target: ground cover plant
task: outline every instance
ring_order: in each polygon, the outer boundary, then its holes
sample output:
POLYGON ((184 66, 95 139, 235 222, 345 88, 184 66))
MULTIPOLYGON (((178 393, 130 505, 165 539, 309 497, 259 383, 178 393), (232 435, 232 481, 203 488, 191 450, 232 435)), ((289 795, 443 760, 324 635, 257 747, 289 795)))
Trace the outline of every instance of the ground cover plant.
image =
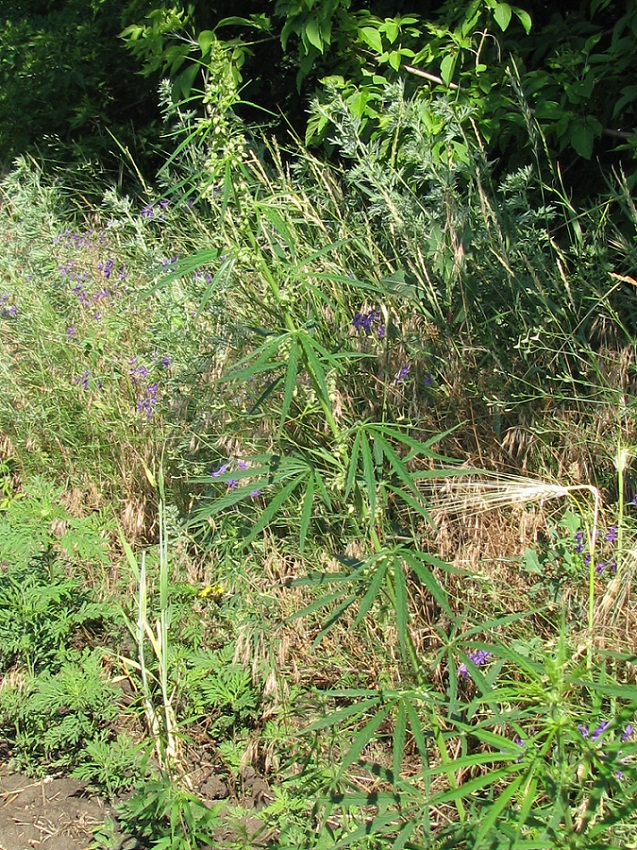
MULTIPOLYGON (((622 180, 596 206, 577 210, 547 163, 496 177, 471 110, 442 96, 424 108, 397 84, 386 85, 376 106, 383 134, 370 140, 337 89, 314 108, 331 126, 341 165, 327 165, 292 138, 285 148, 236 119, 236 81, 219 53, 217 75, 205 91, 208 118, 164 101, 167 125, 176 143, 154 185, 127 197, 93 184, 82 195, 68 189, 83 177, 20 159, 2 183, 0 329, 0 564, 0 628, 12 637, 2 645, 1 746, 16 764, 33 771, 71 770, 111 797, 130 790, 119 819, 138 847, 259 846, 286 848, 556 848, 629 847, 635 842, 634 643, 635 502, 633 394, 635 361, 634 205, 622 180), (249 766, 266 777, 258 834, 241 833, 241 787, 249 766), (211 770, 232 788, 235 807, 224 815, 200 790, 211 770), (226 816, 240 825, 219 839, 226 816)), ((526 113, 530 142, 542 156, 540 131, 526 113)), ((97 846, 117 846, 107 824, 96 838, 97 846)))

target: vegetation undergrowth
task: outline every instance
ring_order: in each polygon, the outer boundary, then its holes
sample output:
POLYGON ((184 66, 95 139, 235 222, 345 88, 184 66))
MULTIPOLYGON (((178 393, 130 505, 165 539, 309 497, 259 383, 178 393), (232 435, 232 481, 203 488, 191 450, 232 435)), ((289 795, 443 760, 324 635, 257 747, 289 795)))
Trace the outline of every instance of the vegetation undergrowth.
MULTIPOLYGON (((98 209, 65 190, 65 176, 21 159, 2 183, 0 329, 0 630, 11 636, 2 643, 1 746, 23 770, 71 770, 111 797, 132 790, 119 807, 122 824, 139 847, 268 846, 275 848, 582 848, 631 846, 637 836, 634 722, 637 699, 633 662, 635 542, 634 488, 635 210, 625 186, 587 211, 573 208, 555 172, 549 184, 530 166, 496 180, 470 112, 442 97, 425 106, 388 84, 376 107, 383 134, 369 141, 336 90, 314 107, 331 124, 342 165, 328 166, 294 141, 286 151, 235 118, 238 91, 221 58, 205 94, 208 118, 165 103, 167 124, 177 143, 152 189, 133 199, 106 189, 98 209), (257 834, 245 833, 246 773, 249 768, 265 777, 257 834), (212 773, 230 788, 226 816, 202 789, 212 773)), ((531 115, 524 116, 539 160, 543 146, 531 115)), ((116 840, 106 825, 95 840, 104 848, 116 840)))

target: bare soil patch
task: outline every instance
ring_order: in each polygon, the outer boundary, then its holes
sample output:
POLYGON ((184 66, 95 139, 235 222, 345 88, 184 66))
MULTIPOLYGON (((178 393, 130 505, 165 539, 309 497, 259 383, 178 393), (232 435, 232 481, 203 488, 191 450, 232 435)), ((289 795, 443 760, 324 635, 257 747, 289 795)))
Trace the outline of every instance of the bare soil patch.
MULTIPOLYGON (((112 806, 87 792, 84 784, 76 779, 47 777, 39 780, 11 772, 5 767, 0 767, 0 850, 88 850, 94 843, 93 832, 109 816, 117 823, 112 806)), ((247 836, 255 848, 265 847, 273 836, 271 830, 266 830, 257 812, 269 800, 269 786, 249 767, 241 777, 241 794, 237 799, 223 779, 213 774, 202 783, 199 792, 206 803, 212 805, 221 801, 238 804, 243 812, 237 817, 227 808, 222 812, 221 823, 218 829, 216 850, 228 845, 240 835, 247 836)), ((116 834, 122 848, 136 845, 118 832, 116 826, 116 834)))

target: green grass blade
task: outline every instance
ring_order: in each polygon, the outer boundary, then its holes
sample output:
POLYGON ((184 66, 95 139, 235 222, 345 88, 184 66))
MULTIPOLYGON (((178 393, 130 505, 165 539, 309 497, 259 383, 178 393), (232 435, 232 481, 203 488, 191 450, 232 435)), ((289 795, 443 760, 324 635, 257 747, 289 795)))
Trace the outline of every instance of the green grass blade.
POLYGON ((352 704, 329 714, 329 715, 316 721, 303 729, 304 733, 308 733, 335 726, 341 726, 344 720, 350 720, 364 714, 370 709, 377 705, 380 698, 378 694, 360 702, 352 704))
POLYGON ((370 512, 370 523, 374 523, 376 514, 377 496, 377 481, 375 471, 376 470, 368 437, 366 431, 361 431, 361 450, 363 465, 363 478, 365 483, 370 512))
POLYGON ((371 581, 367 590, 362 598, 356 618, 354 622, 354 627, 358 626, 366 616, 370 609, 380 590, 388 568, 387 560, 378 558, 375 562, 377 565, 371 581))
POLYGON ((283 401, 281 407, 278 432, 280 438, 282 434, 292 401, 297 381, 299 357, 299 348, 297 339, 293 337, 290 340, 290 350, 288 358, 283 401))
POLYGON ((421 553, 417 553, 404 549, 402 553, 403 560, 407 563, 422 583, 431 594, 443 611, 450 617, 455 620, 453 612, 449 604, 447 594, 443 587, 428 568, 421 557, 421 553))
POLYGON ((303 552, 312 517, 312 512, 314 496, 314 476, 312 473, 308 479, 306 492, 304 498, 300 521, 299 544, 301 553, 303 552))
POLYGON ((401 653, 404 659, 406 655, 408 632, 409 615, 407 590, 406 581, 400 556, 397 552, 392 559, 395 600, 394 598, 397 631, 401 653))
POLYGON ((359 757, 364 749, 374 738, 376 733, 394 707, 390 704, 381 709, 357 734, 342 761, 335 782, 339 782, 347 770, 359 757))
POLYGON ((405 753, 407 722, 406 711, 404 702, 402 700, 398 702, 398 708, 394 728, 392 754, 392 764, 394 783, 398 782, 401 774, 402 766, 405 753))
POLYGON ((248 546, 274 518, 284 503, 289 499, 292 494, 305 480, 306 476, 301 475, 287 483, 274 498, 269 503, 263 511, 246 538, 241 542, 240 547, 242 549, 248 546))

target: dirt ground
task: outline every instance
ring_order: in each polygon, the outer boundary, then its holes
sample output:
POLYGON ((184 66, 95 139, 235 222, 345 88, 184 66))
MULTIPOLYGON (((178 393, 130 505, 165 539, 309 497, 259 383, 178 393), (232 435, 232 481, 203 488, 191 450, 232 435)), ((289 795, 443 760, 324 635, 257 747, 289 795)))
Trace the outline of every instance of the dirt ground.
MULTIPOLYGON (((77 780, 66 778, 46 778, 38 780, 10 772, 0 766, 0 850, 89 850, 93 842, 93 830, 103 823, 106 815, 113 815, 112 809, 97 798, 86 793, 84 785, 77 780)), ((249 812, 241 818, 241 830, 255 836, 254 847, 265 846, 270 836, 264 831, 257 812, 268 796, 268 786, 255 772, 248 769, 243 778, 243 793, 240 803, 249 812)), ((229 798, 228 788, 224 782, 214 775, 201 785, 200 792, 208 803, 229 798)), ((235 826, 229 821, 219 828, 215 850, 222 848, 236 836, 235 826)), ((136 847, 124 836, 118 836, 121 849, 136 847)))
POLYGON ((92 841, 92 830, 103 822, 105 815, 111 811, 94 797, 86 795, 81 782, 66 778, 46 778, 42 780, 35 780, 19 774, 9 774, 0 769, 0 850, 33 850, 38 847, 44 850, 88 850, 92 841))

